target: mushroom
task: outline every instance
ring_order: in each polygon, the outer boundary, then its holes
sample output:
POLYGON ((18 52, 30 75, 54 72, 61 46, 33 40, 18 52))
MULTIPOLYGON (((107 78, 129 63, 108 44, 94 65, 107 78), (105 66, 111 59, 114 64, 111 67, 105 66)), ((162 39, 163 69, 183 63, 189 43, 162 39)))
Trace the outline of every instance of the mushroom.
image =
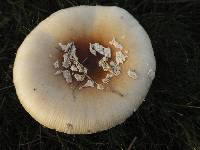
POLYGON ((135 111, 136 111, 143 101, 155 76, 156 64, 151 42, 147 34, 143 28, 134 17, 125 10, 121 8, 113 6, 78 6, 57 11, 39 24, 25 39, 18 49, 14 65, 13 76, 14 83, 19 100, 25 109, 33 118, 46 127, 62 132, 70 134, 90 134, 111 128, 123 122, 135 111), (73 57, 77 57, 73 67, 70 61, 67 52, 69 48, 73 49, 73 57), (111 53, 111 57, 106 58, 102 50, 106 50, 111 53), (103 69, 99 63, 103 59, 108 67, 103 69), (101 83, 104 78, 110 81, 106 83, 101 83), (90 51, 92 44, 96 44, 92 48, 93 55, 90 51), (119 56, 118 63, 114 60, 119 56), (95 47, 101 48, 95 52, 95 47), (64 58, 65 62, 64 68, 62 64, 64 58), (80 68, 83 72, 77 72, 80 68), (87 84, 84 88, 79 88, 87 84), (75 74, 78 81, 74 78, 75 74))

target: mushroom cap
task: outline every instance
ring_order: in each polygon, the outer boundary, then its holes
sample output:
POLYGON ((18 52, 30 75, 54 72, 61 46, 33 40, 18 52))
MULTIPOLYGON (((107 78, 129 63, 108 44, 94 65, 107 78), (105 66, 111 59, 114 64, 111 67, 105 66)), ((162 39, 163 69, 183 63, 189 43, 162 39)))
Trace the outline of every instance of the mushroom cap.
POLYGON ((133 112, 137 110, 140 105, 143 101, 155 76, 156 64, 151 42, 147 34, 143 28, 134 17, 125 10, 121 8, 113 6, 78 6, 57 11, 43 21, 26 37, 24 41, 18 49, 14 65, 13 75, 16 91, 19 99, 24 108, 33 118, 46 127, 62 132, 70 134, 89 134, 108 129, 117 125, 125 121, 133 112), (122 72, 118 77, 114 77, 107 86, 105 90, 98 90, 95 88, 85 88, 79 91, 76 85, 71 85, 67 84, 62 76, 55 76, 54 74, 56 71, 52 64, 60 57, 60 50, 58 50, 58 43, 67 43, 71 41, 86 43, 93 42, 98 42, 115 50, 115 49, 107 43, 114 37, 122 44, 124 49, 128 51, 128 56, 127 60, 122 66, 122 72), (137 74, 137 79, 130 78, 127 73, 130 68, 134 69, 137 74))

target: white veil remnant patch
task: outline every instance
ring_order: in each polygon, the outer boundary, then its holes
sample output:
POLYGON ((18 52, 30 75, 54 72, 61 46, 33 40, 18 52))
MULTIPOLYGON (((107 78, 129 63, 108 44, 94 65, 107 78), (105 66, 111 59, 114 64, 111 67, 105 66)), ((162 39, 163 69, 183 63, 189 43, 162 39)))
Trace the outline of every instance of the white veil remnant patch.
POLYGON ((123 48, 123 47, 120 43, 119 44, 116 40, 114 36, 113 39, 108 43, 114 46, 116 48, 122 50, 123 48))
POLYGON ((84 85, 79 88, 80 89, 87 87, 94 87, 94 81, 92 80, 87 80, 87 81, 84 85))
POLYGON ((104 47, 98 43, 94 43, 94 44, 89 43, 90 47, 89 48, 91 53, 96 56, 96 52, 97 52, 105 56, 106 57, 110 58, 111 56, 111 49, 109 47, 107 48, 104 47))
POLYGON ((136 80, 138 77, 134 69, 129 69, 127 73, 129 77, 130 77, 136 80))
POLYGON ((124 61, 125 63, 125 61, 128 56, 123 54, 122 51, 117 51, 116 54, 116 63, 119 64, 121 63, 122 65, 124 61))
POLYGON ((67 83, 72 83, 72 78, 71 74, 68 70, 64 70, 63 72, 63 76, 65 79, 67 83))

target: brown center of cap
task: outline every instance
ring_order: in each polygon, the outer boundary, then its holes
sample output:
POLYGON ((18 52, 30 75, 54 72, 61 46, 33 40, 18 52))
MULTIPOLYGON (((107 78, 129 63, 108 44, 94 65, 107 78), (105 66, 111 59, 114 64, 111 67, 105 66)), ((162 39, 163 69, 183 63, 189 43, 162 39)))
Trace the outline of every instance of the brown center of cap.
MULTIPOLYGON (((77 49, 76 54, 78 58, 80 63, 85 67, 88 69, 88 73, 87 73, 93 80, 97 82, 101 82, 101 78, 102 79, 106 76, 106 72, 100 67, 99 66, 99 62, 103 57, 104 56, 96 52, 96 56, 91 53, 89 49, 89 43, 95 43, 95 42, 87 40, 83 40, 75 42, 75 45, 77 49)), ((99 44, 103 45, 100 43, 99 43, 99 44)))
MULTIPOLYGON (((108 42, 100 41, 97 40, 92 38, 80 38, 73 41, 76 48, 76 55, 78 58, 79 63, 80 63, 89 70, 87 70, 87 75, 93 80, 98 83, 102 83, 102 79, 106 77, 106 74, 109 72, 104 71, 102 67, 99 67, 99 61, 105 56, 97 52, 96 55, 96 56, 91 53, 89 49, 90 47, 90 43, 99 43, 99 44, 104 46, 105 47, 109 47, 109 46, 108 42)), ((57 59, 61 62, 63 62, 63 56, 64 52, 60 51, 59 58, 57 59)), ((108 62, 114 58, 113 53, 111 49, 112 57, 108 59, 108 62)), ((73 83, 77 83, 77 82, 75 78, 73 78, 73 83)), ((64 44, 68 44, 66 43, 61 43, 64 44)), ((70 40, 69 42, 71 42, 70 40)))

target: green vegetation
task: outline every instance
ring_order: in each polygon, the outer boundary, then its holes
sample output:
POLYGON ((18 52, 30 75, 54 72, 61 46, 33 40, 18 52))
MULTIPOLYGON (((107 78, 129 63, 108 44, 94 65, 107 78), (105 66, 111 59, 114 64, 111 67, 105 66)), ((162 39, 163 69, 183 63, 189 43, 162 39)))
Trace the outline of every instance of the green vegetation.
POLYGON ((199 37, 200 29, 200 1, 174 0, 90 0, 7 0, 1 0, 0 3, 0 150, 54 150, 58 149, 69 150, 75 149, 92 150, 118 150, 116 149, 124 150, 128 149, 139 150, 188 150, 190 149, 195 150, 200 149, 200 44, 199 37), (116 5, 124 8, 136 17, 149 34, 154 49, 157 62, 157 68, 156 77, 148 94, 145 101, 138 110, 124 123, 116 127, 106 131, 90 135, 69 135, 57 132, 43 127, 30 116, 22 107, 16 95, 12 80, 12 71, 15 54, 18 48, 27 34, 42 20, 54 12, 60 9, 77 5, 116 5))

